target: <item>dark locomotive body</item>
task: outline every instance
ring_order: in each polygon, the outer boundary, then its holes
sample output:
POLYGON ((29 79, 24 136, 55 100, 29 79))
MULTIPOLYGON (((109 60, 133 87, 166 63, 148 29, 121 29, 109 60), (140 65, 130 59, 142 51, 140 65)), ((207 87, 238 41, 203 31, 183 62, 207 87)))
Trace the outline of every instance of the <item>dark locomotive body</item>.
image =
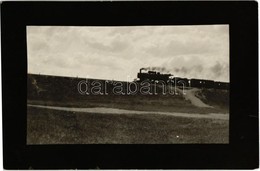
POLYGON ((142 71, 141 69, 137 76, 140 80, 141 81, 149 81, 153 82, 158 81, 162 81, 166 82, 168 81, 170 76, 172 75, 170 74, 160 74, 160 72, 150 71, 146 72, 148 73, 144 73, 140 72, 142 71))
POLYGON ((173 77, 173 75, 169 74, 162 74, 159 72, 153 71, 143 72, 141 71, 145 69, 143 68, 141 68, 139 73, 137 75, 137 79, 138 77, 140 82, 144 81, 148 81, 152 83, 156 82, 160 82, 162 81, 167 84, 171 84, 177 86, 181 86, 199 88, 211 88, 218 89, 229 90, 229 83, 210 80, 196 79, 190 79, 177 77, 173 77))

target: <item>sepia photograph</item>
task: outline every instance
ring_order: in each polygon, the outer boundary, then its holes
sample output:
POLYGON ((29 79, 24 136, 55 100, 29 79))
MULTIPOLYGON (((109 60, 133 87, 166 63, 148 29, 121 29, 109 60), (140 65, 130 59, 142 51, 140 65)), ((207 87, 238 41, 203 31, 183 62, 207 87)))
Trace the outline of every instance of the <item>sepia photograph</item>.
POLYGON ((252 169, 259 168, 259 127, 258 16, 258 5, 256 1, 240 2, 228 1, 224 2, 188 1, 146 2, 142 1, 124 2, 117 1, 75 2, 42 2, 2 2, 1 7, 1 46, 2 106, 3 168, 9 170, 51 170, 62 169, 77 170, 116 169, 123 170, 142 169, 146 170, 193 169, 252 169))
POLYGON ((27 132, 26 145, 41 144, 229 144, 229 110, 230 82, 229 25, 225 24, 219 25, 124 26, 26 26, 27 56, 27 132))

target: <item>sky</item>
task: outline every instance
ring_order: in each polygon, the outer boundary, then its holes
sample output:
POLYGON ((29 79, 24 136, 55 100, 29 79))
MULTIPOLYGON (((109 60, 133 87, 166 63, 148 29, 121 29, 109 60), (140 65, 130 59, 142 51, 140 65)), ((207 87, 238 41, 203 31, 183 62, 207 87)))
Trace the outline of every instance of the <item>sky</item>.
POLYGON ((70 26, 27 26, 27 43, 28 65, 28 73, 64 76, 126 81, 135 79, 140 68, 150 68, 165 73, 170 73, 176 76, 188 78, 195 78, 229 82, 229 25, 190 25, 185 26, 118 26, 114 27, 70 26))

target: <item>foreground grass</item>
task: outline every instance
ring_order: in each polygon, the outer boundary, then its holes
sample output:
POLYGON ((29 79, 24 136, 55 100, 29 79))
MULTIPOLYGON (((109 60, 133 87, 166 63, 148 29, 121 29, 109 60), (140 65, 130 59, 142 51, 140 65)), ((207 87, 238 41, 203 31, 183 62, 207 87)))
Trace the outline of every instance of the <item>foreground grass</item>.
POLYGON ((152 115, 141 115, 129 114, 125 115, 111 114, 97 114, 70 112, 38 108, 28 107, 27 124, 27 144, 89 144, 96 143, 109 144, 113 143, 126 144, 158 144, 181 143, 228 143, 228 121, 223 120, 203 119, 178 117, 150 114, 152 115))

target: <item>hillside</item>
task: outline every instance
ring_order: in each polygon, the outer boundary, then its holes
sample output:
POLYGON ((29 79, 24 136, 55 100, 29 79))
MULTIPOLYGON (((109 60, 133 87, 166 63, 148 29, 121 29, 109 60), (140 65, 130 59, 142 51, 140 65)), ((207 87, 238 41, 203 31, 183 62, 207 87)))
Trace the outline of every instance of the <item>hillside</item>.
MULTIPOLYGON (((134 95, 116 95, 112 93, 112 86, 108 86, 108 95, 84 95, 80 94, 77 87, 82 78, 59 77, 42 75, 34 75, 28 74, 27 121, 27 144, 113 144, 165 144, 198 143, 228 143, 229 139, 229 92, 225 90, 204 89, 192 88, 185 88, 184 93, 180 86, 176 88, 176 94, 172 95, 164 95, 160 93, 151 95, 144 95, 137 93, 134 95)), ((105 80, 93 80, 87 80, 91 83, 97 81, 104 83, 105 80)), ((126 85, 126 81, 121 84, 126 85)), ((155 88, 160 89, 159 85, 155 88)))
MULTIPOLYGON (((92 95, 94 94, 84 95, 80 94, 78 90, 78 83, 86 79, 81 78, 61 77, 42 75, 35 75, 29 74, 27 83, 28 87, 28 104, 38 104, 54 106, 79 107, 109 107, 123 109, 139 110, 158 111, 180 112, 187 113, 193 112, 198 113, 229 113, 229 92, 226 90, 202 89, 193 88, 191 89, 185 89, 183 94, 179 87, 176 95, 163 95, 159 92, 158 95, 142 95, 137 93, 136 95, 116 95, 111 92, 111 85, 108 85, 108 95, 92 95)), ((93 79, 89 79, 89 82, 96 81, 93 79)), ((97 80, 102 83, 106 80, 97 80)), ((122 83, 126 85, 126 82, 122 83)))

